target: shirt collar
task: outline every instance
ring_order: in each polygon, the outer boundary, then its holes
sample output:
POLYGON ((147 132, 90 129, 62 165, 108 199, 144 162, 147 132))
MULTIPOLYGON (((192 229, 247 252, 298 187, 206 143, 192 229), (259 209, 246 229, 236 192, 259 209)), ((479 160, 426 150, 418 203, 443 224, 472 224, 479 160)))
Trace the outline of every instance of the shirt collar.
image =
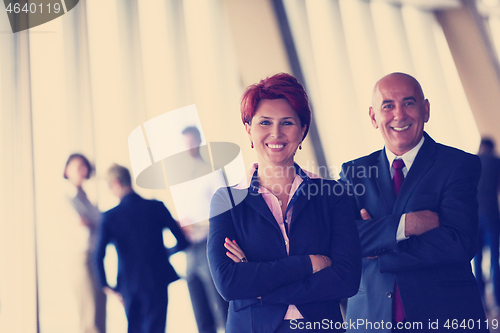
POLYGON ((410 150, 401 156, 398 156, 393 153, 386 147, 384 148, 389 164, 389 170, 390 168, 391 170, 394 159, 398 158, 402 159, 405 164, 407 171, 409 171, 414 161, 419 150, 423 144, 425 138, 423 135, 422 137, 418 144, 410 150))
MULTIPOLYGON (((247 173, 244 179, 241 180, 239 184, 234 189, 250 189, 251 192, 259 192, 259 183, 257 173, 258 167, 258 163, 254 163, 247 173)), ((295 163, 294 165, 296 176, 302 178, 302 181, 309 181, 310 179, 321 178, 321 177, 315 174, 308 171, 302 169, 295 163)))
POLYGON ((138 194, 134 191, 132 189, 132 191, 123 196, 120 200, 120 202, 127 202, 134 199, 134 198, 138 197, 138 194))

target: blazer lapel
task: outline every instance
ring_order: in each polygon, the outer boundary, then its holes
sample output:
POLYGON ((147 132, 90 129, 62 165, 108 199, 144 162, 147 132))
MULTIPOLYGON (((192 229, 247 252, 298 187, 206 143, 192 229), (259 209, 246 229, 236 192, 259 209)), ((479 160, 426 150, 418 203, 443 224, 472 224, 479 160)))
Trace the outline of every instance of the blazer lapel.
POLYGON ((392 178, 391 178, 389 166, 386 154, 383 148, 378 157, 377 166, 379 174, 379 177, 376 178, 376 182, 379 190, 388 210, 392 212, 394 205, 396 199, 393 186, 392 178))
POLYGON ((290 231, 293 227, 295 225, 294 221, 295 221, 306 206, 309 201, 307 196, 311 193, 310 187, 312 182, 308 175, 296 164, 294 166, 296 172, 303 180, 295 192, 291 200, 291 204, 293 205, 293 210, 292 219, 290 225, 290 231))
POLYGON ((296 195, 297 197, 293 204, 293 207, 292 220, 290 224, 290 230, 295 225, 295 221, 303 210, 307 204, 308 202, 306 195, 307 193, 311 193, 309 187, 311 183, 310 182, 310 181, 305 180, 303 184, 301 184, 295 193, 294 196, 296 195), (301 194, 302 191, 305 194, 301 194))
POLYGON ((436 144, 434 140, 424 132, 425 140, 416 157, 403 183, 396 201, 394 211, 402 211, 405 205, 415 188, 422 178, 422 177, 432 166, 435 162, 436 150, 436 144))
POLYGON ((250 182, 247 195, 243 201, 247 205, 254 210, 265 219, 271 223, 272 223, 274 227, 281 232, 279 226, 270 209, 264 199, 261 193, 258 193, 259 189, 259 182, 257 174, 257 169, 255 169, 250 182))
POLYGON ((279 226, 271 211, 267 205, 264 199, 260 193, 250 191, 248 194, 244 201, 250 208, 254 210, 260 215, 271 223, 279 230, 280 230, 279 226))

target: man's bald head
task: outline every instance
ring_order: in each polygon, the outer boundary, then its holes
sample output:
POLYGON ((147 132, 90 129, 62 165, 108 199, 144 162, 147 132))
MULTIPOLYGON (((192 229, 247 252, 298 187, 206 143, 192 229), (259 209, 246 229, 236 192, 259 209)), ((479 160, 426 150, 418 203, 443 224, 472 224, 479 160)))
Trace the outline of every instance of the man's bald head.
POLYGON ((382 85, 387 82, 392 82, 398 80, 402 81, 406 81, 410 84, 414 86, 417 91, 420 95, 422 99, 425 99, 425 97, 421 86, 419 82, 412 76, 408 74, 399 72, 394 72, 392 73, 387 75, 378 80, 375 85, 372 92, 372 106, 374 105, 373 100, 379 90, 379 86, 382 85))

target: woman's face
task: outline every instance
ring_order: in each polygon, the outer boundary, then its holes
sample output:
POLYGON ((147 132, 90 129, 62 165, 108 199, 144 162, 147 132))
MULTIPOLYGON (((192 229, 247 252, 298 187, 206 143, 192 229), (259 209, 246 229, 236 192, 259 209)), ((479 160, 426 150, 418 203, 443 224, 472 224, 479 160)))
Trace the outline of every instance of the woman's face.
POLYGON ((81 158, 73 158, 67 166, 66 169, 66 176, 70 182, 74 185, 78 187, 80 187, 87 176, 89 171, 87 167, 81 158))
POLYGON ((286 99, 275 99, 273 100, 265 99, 260 101, 255 114, 251 121, 251 125, 245 123, 246 129, 258 155, 258 159, 259 165, 286 166, 293 165, 294 161, 294 155, 303 137, 306 126, 302 126, 299 116, 286 99))

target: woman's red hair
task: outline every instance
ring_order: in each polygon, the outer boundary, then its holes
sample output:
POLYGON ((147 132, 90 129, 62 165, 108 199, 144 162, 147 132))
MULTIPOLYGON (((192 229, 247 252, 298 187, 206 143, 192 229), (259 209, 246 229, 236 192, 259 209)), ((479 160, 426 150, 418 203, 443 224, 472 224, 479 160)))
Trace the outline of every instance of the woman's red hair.
POLYGON ((290 105, 296 112, 301 122, 301 126, 307 126, 302 139, 304 139, 308 132, 311 120, 311 110, 309 106, 307 95, 303 87, 294 76, 286 73, 279 73, 275 75, 262 80, 258 83, 250 86, 246 89, 242 97, 241 104, 241 116, 244 124, 251 124, 251 121, 257 110, 260 101, 264 99, 284 99, 288 101, 290 105))

